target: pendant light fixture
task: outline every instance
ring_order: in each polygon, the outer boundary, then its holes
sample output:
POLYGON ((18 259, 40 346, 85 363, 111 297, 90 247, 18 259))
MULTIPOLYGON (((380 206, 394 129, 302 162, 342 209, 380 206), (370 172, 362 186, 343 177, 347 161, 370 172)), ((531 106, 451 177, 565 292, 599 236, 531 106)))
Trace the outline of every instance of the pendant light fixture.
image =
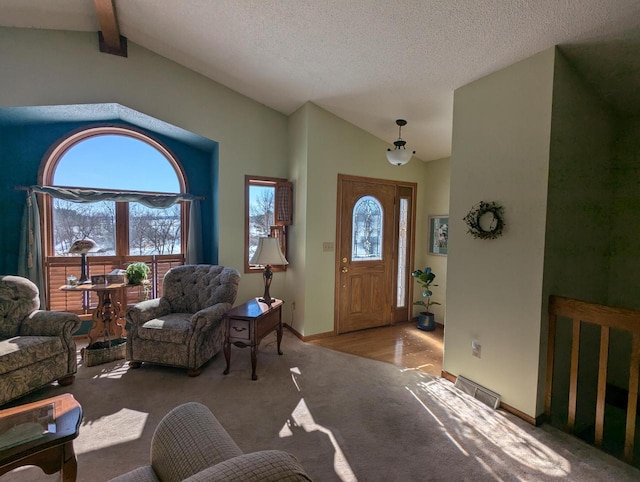
POLYGON ((401 128, 407 124, 407 121, 403 119, 399 119, 395 121, 399 128, 399 135, 398 139, 394 143, 395 149, 387 149, 387 158, 390 163, 397 166, 403 165, 409 162, 411 158, 415 153, 415 151, 406 150, 406 143, 401 137, 401 128))

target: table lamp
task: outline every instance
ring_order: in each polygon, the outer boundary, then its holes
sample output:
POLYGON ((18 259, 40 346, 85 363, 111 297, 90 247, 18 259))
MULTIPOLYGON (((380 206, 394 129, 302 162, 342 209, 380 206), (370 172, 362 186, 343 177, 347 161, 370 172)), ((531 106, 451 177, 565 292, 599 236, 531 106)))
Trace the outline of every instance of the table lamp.
POLYGON ((256 251, 250 260, 250 264, 265 266, 263 276, 265 288, 263 297, 258 300, 270 305, 274 300, 270 297, 269 290, 272 278, 272 274, 271 267, 275 265, 287 265, 288 263, 280 248, 279 239, 272 237, 261 237, 256 251))
POLYGON ((81 284, 90 282, 88 276, 86 258, 86 254, 89 252, 99 251, 99 247, 95 241, 89 238, 84 238, 74 242, 69 249, 68 253, 75 254, 81 254, 81 276, 77 283, 81 284))

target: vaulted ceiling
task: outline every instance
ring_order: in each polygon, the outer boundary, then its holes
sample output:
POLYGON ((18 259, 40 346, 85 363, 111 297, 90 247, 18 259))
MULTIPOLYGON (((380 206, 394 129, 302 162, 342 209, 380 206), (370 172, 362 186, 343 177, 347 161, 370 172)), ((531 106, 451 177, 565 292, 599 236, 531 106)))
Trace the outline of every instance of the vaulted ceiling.
MULTIPOLYGON (((408 119, 402 136, 422 160, 430 160, 450 156, 454 89, 560 43, 570 61, 616 110, 627 113, 640 109, 640 42, 640 1, 634 0, 176 0, 114 0, 120 33, 133 42, 183 65, 287 115, 309 100, 391 144, 397 136, 396 118, 408 119)), ((0 0, 0 26, 98 32, 101 27, 98 18, 106 0, 0 0)))

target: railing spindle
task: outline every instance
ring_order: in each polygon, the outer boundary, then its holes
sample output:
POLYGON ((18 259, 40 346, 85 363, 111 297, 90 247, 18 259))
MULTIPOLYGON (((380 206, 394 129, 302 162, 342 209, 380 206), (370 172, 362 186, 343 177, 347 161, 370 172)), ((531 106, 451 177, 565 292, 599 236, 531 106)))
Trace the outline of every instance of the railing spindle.
POLYGON ((573 319, 573 328, 571 354, 570 381, 568 415, 568 427, 570 431, 574 430, 575 426, 577 399, 578 372, 580 341, 580 333, 581 321, 578 319, 573 319))
POLYGON ((620 330, 631 334, 633 340, 629 370, 628 391, 624 453, 624 459, 632 464, 633 460, 635 429, 637 416, 638 392, 640 384, 640 310, 613 307, 552 295, 549 300, 549 325, 547 363, 547 373, 545 401, 545 413, 550 419, 551 411, 554 367, 558 316, 571 320, 572 328, 567 429, 574 432, 576 423, 581 328, 582 322, 600 326, 600 343, 598 364, 596 410, 595 419, 595 444, 599 446, 603 445, 606 404, 607 376, 611 329, 620 330))
POLYGON ((598 447, 602 445, 604 429, 604 420, 606 393, 607 374, 608 366, 609 340, 610 331, 609 327, 603 326, 601 328, 599 363, 596 414, 595 443, 598 447))
POLYGON ((632 462, 633 458, 637 405, 640 361, 640 334, 634 332, 633 337, 633 343, 629 374, 629 387, 627 413, 624 455, 626 461, 632 462))

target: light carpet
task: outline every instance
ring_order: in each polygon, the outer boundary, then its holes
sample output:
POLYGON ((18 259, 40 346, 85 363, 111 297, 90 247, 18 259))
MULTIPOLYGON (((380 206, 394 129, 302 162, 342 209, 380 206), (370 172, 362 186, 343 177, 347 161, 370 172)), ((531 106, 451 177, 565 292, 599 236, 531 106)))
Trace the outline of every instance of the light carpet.
MULTIPOLYGON (((276 355, 275 336, 264 338, 258 354, 258 381, 251 381, 250 350, 232 347, 231 373, 224 377, 225 359, 220 352, 195 379, 187 377, 185 370, 147 365, 132 371, 123 360, 92 367, 79 366, 77 379, 71 387, 52 386, 22 399, 23 403, 70 391, 83 406, 84 416, 80 434, 75 443, 78 460, 78 480, 96 482, 107 480, 148 462, 151 435, 160 419, 172 408, 186 401, 198 401, 209 407, 244 452, 277 448, 294 454, 315 481, 421 481, 436 480, 469 481, 640 480, 639 470, 547 425, 537 428, 503 411, 494 411, 456 390, 450 382, 418 372, 304 343, 285 331, 282 356, 276 355)), ((29 467, 2 476, 0 481, 28 481, 57 480, 57 475, 45 476, 39 468, 29 467)))

